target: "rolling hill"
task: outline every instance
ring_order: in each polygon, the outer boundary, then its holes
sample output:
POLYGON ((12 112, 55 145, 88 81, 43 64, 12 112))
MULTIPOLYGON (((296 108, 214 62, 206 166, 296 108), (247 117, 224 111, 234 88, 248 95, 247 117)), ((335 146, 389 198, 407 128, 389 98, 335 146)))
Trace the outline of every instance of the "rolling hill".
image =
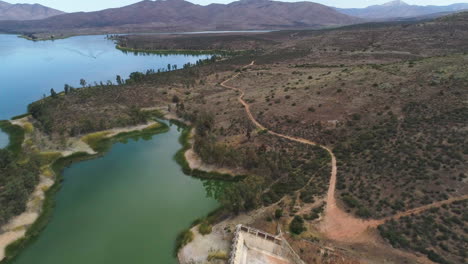
POLYGON ((0 1, 0 20, 32 20, 43 19, 62 14, 64 14, 64 12, 54 9, 37 4, 10 4, 6 2, 0 1))

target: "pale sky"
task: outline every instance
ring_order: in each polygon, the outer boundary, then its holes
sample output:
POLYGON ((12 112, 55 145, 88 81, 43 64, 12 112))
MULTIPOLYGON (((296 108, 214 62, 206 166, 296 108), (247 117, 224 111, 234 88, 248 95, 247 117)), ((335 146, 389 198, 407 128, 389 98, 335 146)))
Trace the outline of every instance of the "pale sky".
MULTIPOLYGON (((87 11, 94 11, 108 8, 125 6, 134 3, 139 2, 139 0, 1 0, 10 3, 37 3, 64 11, 68 12, 87 11)), ((314 0, 310 2, 320 3, 325 5, 345 8, 358 7, 362 7, 389 2, 391 0, 314 0)), ((468 2, 467 0, 406 0, 404 1, 410 4, 421 5, 447 5, 455 3, 464 3, 468 2)), ((187 0, 193 3, 204 5, 212 3, 226 3, 233 2, 233 0, 187 0)), ((299 0, 282 0, 280 1, 296 2, 299 0)))

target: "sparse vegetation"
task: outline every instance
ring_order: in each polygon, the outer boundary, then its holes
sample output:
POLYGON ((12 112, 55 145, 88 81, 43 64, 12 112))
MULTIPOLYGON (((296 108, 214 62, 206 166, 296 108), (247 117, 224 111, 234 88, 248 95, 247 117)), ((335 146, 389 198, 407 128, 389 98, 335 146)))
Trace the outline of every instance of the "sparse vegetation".
POLYGON ((466 263, 468 259, 466 249, 467 245, 466 236, 466 223, 468 216, 466 209, 468 205, 468 201, 460 201, 442 207, 429 210, 419 215, 404 217, 396 221, 389 221, 384 225, 379 227, 380 234, 391 243, 391 245, 397 248, 410 249, 423 253, 431 260, 437 263, 445 264, 452 263, 466 263))

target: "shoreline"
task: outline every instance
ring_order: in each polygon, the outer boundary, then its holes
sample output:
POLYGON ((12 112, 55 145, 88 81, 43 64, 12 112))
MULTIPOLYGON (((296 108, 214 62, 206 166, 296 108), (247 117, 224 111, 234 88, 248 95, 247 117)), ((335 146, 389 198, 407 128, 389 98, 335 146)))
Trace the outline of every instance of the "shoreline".
MULTIPOLYGON (((57 191, 61 188, 62 172, 65 168, 77 162, 93 159, 108 152, 108 148, 121 139, 148 134, 155 135, 169 131, 169 126, 164 123, 156 121, 150 121, 146 124, 112 129, 90 133, 77 138, 73 149, 67 149, 56 153, 60 156, 47 165, 47 175, 40 173, 40 179, 29 199, 26 211, 19 215, 14 217, 6 224, 0 228, 0 263, 5 264, 14 259, 20 252, 34 240, 47 225, 53 210, 54 198, 57 191), (104 135, 98 141, 104 145, 96 144, 98 150, 94 149, 92 144, 85 142, 85 138, 94 134, 104 135)), ((193 152, 192 128, 186 121, 176 117, 171 113, 166 113, 163 119, 168 121, 170 125, 174 124, 183 129, 179 141, 181 148, 173 157, 176 162, 187 176, 199 179, 207 179, 227 181, 235 181, 243 179, 245 175, 228 174, 228 172, 235 173, 231 170, 219 168, 203 163, 199 157, 193 152), (192 167, 195 161, 197 166, 192 167), (205 171, 205 167, 211 170, 205 171), (185 154, 190 151, 189 155, 185 154)), ((8 121, 12 125, 20 126, 23 130, 28 121, 29 115, 19 119, 8 121)), ((217 213, 219 208, 209 214, 217 213)))
POLYGON ((191 55, 213 55, 215 54, 232 56, 234 55, 238 55, 247 51, 238 51, 216 50, 201 50, 179 49, 167 49, 153 50, 137 49, 125 47, 123 47, 117 44, 115 48, 123 52, 144 53, 149 54, 172 55, 172 54, 191 55))
MULTIPOLYGON (((77 139, 75 139, 77 143, 74 149, 69 149, 58 152, 47 152, 57 154, 57 158, 53 160, 41 170, 39 183, 36 185, 35 189, 28 199, 26 211, 10 219, 6 225, 0 227, 0 263, 7 263, 16 257, 21 250, 37 237, 42 230, 47 224, 53 208, 55 193, 61 188, 62 171, 67 167, 74 163, 81 161, 95 158, 106 153, 107 149, 100 151, 94 151, 90 145, 83 141, 83 138, 91 134, 87 134, 77 139)), ((111 145, 117 141, 130 137, 143 135, 147 133, 154 135, 161 133, 167 132, 169 128, 166 124, 154 121, 149 122, 145 125, 141 125, 118 128, 96 132, 94 133, 107 133, 100 140, 111 145), (162 125, 155 126, 157 123, 162 125)), ((12 125, 20 126, 24 130, 24 124, 28 122, 26 118, 16 120, 8 121, 12 125)), ((45 150, 40 153, 47 153, 45 150)))
MULTIPOLYGON (((155 121, 142 125, 115 128, 91 133, 78 137, 68 137, 69 147, 60 147, 54 146, 55 140, 51 145, 39 147, 32 138, 26 138, 26 134, 31 133, 30 126, 34 132, 35 128, 30 121, 31 115, 28 113, 16 116, 9 120, 0 121, 0 125, 5 124, 11 128, 1 130, 9 136, 9 144, 5 147, 14 152, 22 152, 24 144, 33 145, 38 149, 36 154, 54 154, 53 158, 38 171, 39 179, 33 191, 29 196, 25 212, 13 217, 4 225, 0 227, 0 264, 10 263, 20 252, 24 248, 36 239, 47 225, 53 212, 56 192, 60 191, 64 168, 81 161, 93 159, 105 154, 114 143, 133 137, 152 136, 169 131, 169 127, 166 123, 155 121), (84 140, 87 135, 103 133, 104 137, 99 138, 95 146, 84 140), (46 170, 46 175, 41 171, 46 170), (54 148, 53 151, 47 148, 54 148)), ((207 172, 196 168, 191 168, 185 157, 185 152, 192 147, 189 141, 190 136, 191 124, 164 110, 164 115, 153 115, 151 120, 161 119, 169 121, 170 125, 175 124, 183 130, 179 138, 180 149, 173 158, 187 176, 199 179, 206 179, 228 181, 237 181, 243 179, 247 175, 234 175, 212 171, 207 172)), ((152 107, 149 111, 161 108, 159 107, 152 107)), ((218 212, 219 208, 210 213, 210 214, 218 212)), ((191 56, 194 52, 186 52, 191 56)), ((42 39, 45 41, 57 39, 42 39)), ((90 34, 94 36, 103 34, 90 34)), ((67 38, 75 36, 67 36, 67 38)), ((11 34, 20 37, 16 34, 11 34)))
POLYGON ((190 136, 187 142, 192 146, 185 151, 184 155, 185 159, 188 163, 189 167, 193 170, 198 170, 203 171, 209 173, 218 173, 226 175, 231 175, 232 177, 236 177, 232 175, 245 175, 247 172, 240 169, 236 169, 236 170, 215 165, 205 163, 201 158, 194 150, 194 142, 193 138, 195 131, 194 129, 190 129, 190 136))
POLYGON ((46 38, 33 38, 29 36, 23 35, 19 35, 15 34, 13 35, 17 35, 18 38, 20 38, 35 42, 44 41, 52 41, 66 39, 71 37, 75 37, 73 35, 67 36, 56 37, 50 38, 52 37, 46 38))
MULTIPOLYGON (((79 32, 75 33, 59 33, 63 35, 57 38, 45 37, 35 39, 23 34, 19 33, 0 33, 0 34, 5 35, 14 35, 20 38, 32 41, 50 41, 69 38, 73 37, 84 36, 93 36, 104 35, 102 36, 111 35, 164 35, 183 35, 206 34, 236 34, 240 33, 245 34, 256 34, 267 33, 271 32, 280 31, 279 29, 273 29, 269 30, 218 30, 196 31, 167 32, 162 31, 156 32, 138 32, 140 31, 132 32, 125 32, 121 33, 115 32, 92 32, 84 33, 80 34, 79 32)), ((33 35, 37 33, 29 33, 33 35)), ((45 33, 38 33, 40 34, 47 34, 45 33)), ((49 35, 53 35, 51 32, 49 35)))

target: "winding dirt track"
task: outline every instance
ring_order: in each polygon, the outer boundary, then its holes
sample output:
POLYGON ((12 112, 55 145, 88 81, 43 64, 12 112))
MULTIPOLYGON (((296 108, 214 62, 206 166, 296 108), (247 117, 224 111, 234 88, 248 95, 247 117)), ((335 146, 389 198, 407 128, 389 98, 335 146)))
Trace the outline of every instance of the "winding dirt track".
MULTIPOLYGON (((362 243, 375 242, 375 236, 370 234, 369 229, 375 228, 389 220, 398 219, 402 217, 420 213, 429 209, 439 207, 445 204, 468 199, 468 195, 461 196, 415 208, 383 219, 375 220, 365 220, 357 218, 339 208, 335 197, 335 193, 337 178, 337 160, 331 148, 306 139, 285 135, 271 131, 257 121, 250 110, 250 105, 244 100, 245 92, 239 88, 228 85, 227 83, 238 77, 242 73, 240 72, 220 84, 222 87, 236 91, 240 93, 238 100, 244 107, 249 119, 254 123, 256 127, 262 130, 266 130, 269 134, 296 142, 309 145, 317 146, 327 151, 331 158, 331 163, 332 167, 328 192, 327 191, 325 214, 322 222, 320 223, 319 228, 328 238, 335 240, 345 242, 362 243)), ((243 70, 255 64, 253 60, 251 63, 243 67, 243 70)))

